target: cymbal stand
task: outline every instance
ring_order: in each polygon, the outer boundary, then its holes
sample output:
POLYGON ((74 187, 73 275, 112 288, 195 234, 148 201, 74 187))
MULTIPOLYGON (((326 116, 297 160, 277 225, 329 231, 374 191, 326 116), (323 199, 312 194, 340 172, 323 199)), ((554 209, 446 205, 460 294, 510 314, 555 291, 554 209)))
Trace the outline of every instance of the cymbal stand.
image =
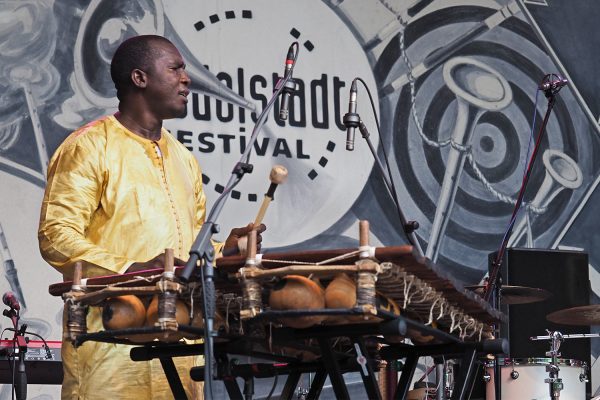
MULTIPOLYGON (((539 130, 538 136, 524 175, 521 186, 513 211, 508 228, 504 236, 492 266, 492 270, 489 275, 489 280, 483 296, 486 301, 490 301, 492 295, 494 295, 497 288, 501 288, 501 281, 499 283, 500 269, 516 219, 517 214, 522 204, 529 179, 531 175, 536 158, 545 132, 545 128, 549 119, 552 110, 556 101, 556 96, 558 89, 544 91, 548 101, 547 108, 544 119, 539 130)), ((550 75, 546 75, 543 79, 547 79, 550 75)))
POLYGON ((545 378, 544 382, 549 384, 549 390, 551 399, 560 399, 560 392, 563 388, 562 380, 559 376, 559 369, 558 357, 560 356, 559 349, 563 339, 563 335, 557 331, 552 332, 548 331, 551 338, 551 351, 546 352, 546 356, 551 357, 551 362, 546 366, 546 370, 549 374, 549 378, 545 378))
MULTIPOLYGON (((508 227, 492 264, 492 268, 489 274, 488 284, 484 290, 483 298, 486 302, 495 299, 493 306, 500 310, 500 297, 502 282, 500 270, 508 243, 513 230, 517 215, 523 202, 525 193, 540 147, 551 112, 555 104, 557 94, 561 87, 551 87, 543 91, 548 100, 547 109, 542 123, 522 181, 520 190, 516 200, 508 227)), ((495 399, 501 399, 501 386, 498 378, 500 375, 498 360, 497 360, 494 367, 495 383, 495 399)), ((555 74, 548 74, 543 78, 542 87, 545 82, 551 80, 555 74)), ((500 331, 497 325, 495 330, 500 331)))
MULTIPOLYGON (((600 333, 588 334, 571 334, 563 335, 558 332, 553 332, 548 331, 549 335, 540 336, 536 336, 530 337, 530 340, 536 341, 537 340, 552 340, 552 347, 551 351, 546 353, 547 356, 551 356, 550 354, 554 349, 555 334, 559 333, 560 337, 561 342, 567 339, 583 339, 600 337, 600 333)), ((583 371, 579 377, 580 382, 588 382, 589 378, 588 379, 589 368, 587 364, 583 362, 583 371)), ((553 358, 552 363, 557 366, 553 358)), ((560 353, 555 356, 559 358, 560 353)), ((548 380, 545 381, 549 384, 548 380)), ((558 346, 556 350, 558 352, 558 346)), ((560 346, 560 343, 557 344, 560 346)), ((548 365, 547 371, 549 367, 548 365)))

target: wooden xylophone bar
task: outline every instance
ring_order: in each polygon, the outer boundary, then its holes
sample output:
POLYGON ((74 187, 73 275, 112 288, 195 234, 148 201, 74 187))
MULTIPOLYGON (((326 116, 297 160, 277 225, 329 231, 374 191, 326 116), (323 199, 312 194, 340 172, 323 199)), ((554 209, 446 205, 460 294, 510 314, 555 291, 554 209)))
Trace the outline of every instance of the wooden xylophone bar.
MULTIPOLYGON (((505 319, 501 313, 493 309, 474 293, 467 291, 441 267, 416 254, 411 246, 369 248, 368 252, 377 267, 377 291, 397 302, 401 309, 401 316, 381 310, 364 325, 317 325, 307 329, 273 328, 268 337, 252 336, 251 332, 233 331, 219 334, 219 339, 226 342, 217 344, 217 351, 226 354, 245 354, 272 360, 281 349, 293 348, 293 353, 286 353, 290 363, 302 368, 313 360, 297 356, 298 351, 320 358, 338 397, 347 397, 342 373, 347 369, 363 371, 369 369, 362 377, 367 393, 380 399, 370 362, 365 365, 347 364, 363 354, 369 360, 373 360, 372 350, 365 345, 364 338, 388 334, 392 337, 403 337, 405 332, 420 330, 422 335, 431 335, 440 346, 440 353, 451 352, 453 344, 464 343, 469 348, 463 362, 472 369, 474 355, 478 352, 477 343, 491 336, 489 325, 505 319), (334 349, 331 344, 343 336, 343 350, 334 349), (455 315, 460 315, 465 325, 460 329, 460 321, 455 321, 455 315), (483 337, 481 329, 476 335, 476 326, 487 329, 483 337), (271 344, 267 345, 267 339, 278 351, 272 353, 271 344), (357 353, 356 357, 350 353, 345 354, 348 349, 357 353), (466 338, 476 343, 465 343, 466 338), (306 347, 309 342, 314 348, 306 347), (438 324, 431 324, 433 318, 438 324)), ((360 276, 365 250, 341 249, 264 254, 259 261, 260 269, 252 279, 260 279, 261 287, 268 290, 273 284, 272 280, 288 270, 301 271, 327 279, 342 269, 360 276)), ((157 269, 127 274, 88 278, 81 283, 82 297, 98 302, 108 295, 115 295, 130 287, 136 293, 150 293, 140 285, 154 286, 161 278, 162 270, 157 269)), ((224 299, 241 298, 240 278, 246 265, 246 257, 237 256, 220 258, 216 261, 215 284, 222 309, 224 299)), ((314 313, 337 314, 360 314, 361 310, 357 309, 332 309, 276 311, 267 309, 245 321, 269 327, 280 318, 314 313)), ((378 354, 383 358, 399 357, 413 347, 386 341, 387 350, 378 354)), ((419 355, 430 347, 420 345, 407 352, 407 371, 414 368, 419 355)), ((72 290, 72 282, 63 282, 49 286, 51 295, 60 296, 72 290)), ((173 358, 173 347, 159 342, 152 342, 143 346, 163 352, 173 358)), ((87 340, 106 340, 110 332, 86 334, 87 340)), ((396 393, 404 392, 408 385, 409 374, 404 372, 396 393)), ((192 347, 183 347, 182 354, 196 354, 192 347)), ((198 287, 197 282, 191 282, 190 286, 198 287)), ((182 270, 177 268, 176 275, 182 270)))
MULTIPOLYGON (((423 257, 419 256, 411 246, 374 247, 374 256, 380 263, 389 262, 398 265, 409 274, 413 275, 429 284, 432 288, 441 293, 448 302, 459 306, 467 313, 481 321, 490 324, 504 320, 506 316, 494 309, 479 296, 471 291, 464 289, 463 285, 440 266, 423 257)), ((262 267, 266 269, 276 268, 288 265, 290 260, 302 263, 315 263, 352 253, 357 253, 355 249, 333 249, 331 250, 321 250, 305 251, 294 253, 278 253, 266 254, 262 256, 262 267)), ((217 260, 217 275, 226 280, 230 280, 229 276, 244 266, 245 258, 241 256, 225 257, 217 260)), ((351 263, 359 260, 359 254, 344 259, 344 263, 351 263)))
MULTIPOLYGON (((401 269, 407 276, 416 277, 440 294, 447 303, 460 308, 464 313, 485 324, 493 324, 505 319, 504 315, 492 307, 476 294, 463 288, 460 282, 451 277, 449 273, 440 266, 416 254, 411 246, 375 247, 372 252, 379 263, 391 263, 401 269)), ((304 263, 318 263, 346 255, 343 261, 348 264, 356 261, 360 258, 356 249, 334 249, 330 250, 318 250, 287 253, 276 253, 262 255, 261 268, 266 269, 280 268, 289 265, 291 261, 300 265, 304 263)), ((246 259, 242 256, 222 257, 216 261, 216 284, 217 292, 241 295, 241 290, 237 281, 234 276, 245 264, 246 259)), ((157 269, 119 275, 89 278, 85 282, 86 291, 93 291, 95 287, 100 287, 108 285, 118 285, 124 288, 137 286, 141 283, 135 281, 134 277, 153 277, 154 280, 146 283, 151 284, 157 281, 160 277, 161 270, 157 269)), ((51 295, 60 296, 71 289, 71 282, 62 282, 50 286, 49 291, 51 295)), ((385 294, 386 287, 386 277, 384 273, 378 280, 377 288, 385 294)), ((420 310, 421 316, 425 319, 432 312, 428 309, 429 305, 423 305, 420 310)), ((403 300, 396 292, 394 300, 402 304, 403 300)), ((390 281, 387 285, 393 288, 398 286, 396 281, 390 281)), ((419 305, 407 304, 407 311, 412 307, 419 308, 419 305)), ((328 265, 322 265, 324 271, 328 265)), ((176 274, 181 271, 178 267, 176 274)))

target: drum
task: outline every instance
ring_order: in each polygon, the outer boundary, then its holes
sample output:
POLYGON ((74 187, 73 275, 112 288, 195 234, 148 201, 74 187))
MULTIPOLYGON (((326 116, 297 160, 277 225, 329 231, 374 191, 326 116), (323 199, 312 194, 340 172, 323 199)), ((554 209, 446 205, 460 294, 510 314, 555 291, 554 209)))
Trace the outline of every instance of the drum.
MULTIPOLYGON (((546 366, 550 363, 551 358, 528 358, 524 359, 505 359, 500 361, 501 375, 501 389, 502 399, 549 399, 549 384, 545 383, 545 379, 549 378, 549 374, 546 370, 546 366)), ((580 361, 568 359, 559 359, 559 376, 562 380, 564 388, 560 393, 560 400, 578 400, 585 399, 586 387, 586 363, 580 361)), ((486 400, 495 399, 494 386, 494 360, 486 364, 487 373, 492 377, 486 385, 486 400)))

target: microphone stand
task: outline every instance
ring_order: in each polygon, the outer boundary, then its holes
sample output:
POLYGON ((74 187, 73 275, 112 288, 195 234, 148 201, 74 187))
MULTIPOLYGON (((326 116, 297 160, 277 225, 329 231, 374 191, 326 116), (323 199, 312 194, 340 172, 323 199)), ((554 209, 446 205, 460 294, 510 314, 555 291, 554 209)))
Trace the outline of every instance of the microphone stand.
MULTIPOLYGON (((366 141, 382 177, 385 185, 392 199, 402 226, 402 229, 409 243, 413 246, 420 256, 424 254, 419 242, 414 232, 419 226, 418 221, 407 221, 401 209, 389 167, 388 163, 387 173, 379 158, 375 149, 370 139, 370 133, 357 112, 350 112, 344 115, 343 121, 346 128, 358 128, 362 136, 366 141)), ((377 123, 377 115, 375 111, 371 94, 365 82, 360 78, 354 78, 363 84, 369 96, 375 117, 377 123)), ((379 131, 379 124, 377 126, 379 131)))
MULTIPOLYGON (((548 106, 542 123, 540 127, 537 139, 525 173, 519 193, 515 204, 509 225, 492 264, 492 270, 489 275, 488 283, 484 290, 483 297, 485 301, 489 302, 493 295, 492 307, 500 310, 502 278, 501 279, 500 269, 516 219, 517 214, 522 204, 527 186, 545 131, 545 129, 556 100, 556 95, 561 87, 556 87, 544 91, 545 96, 548 100, 548 106)), ((495 399, 501 399, 501 387, 500 370, 497 358, 494 365, 495 399)), ((499 332, 499 326, 496 326, 494 331, 499 332)))
POLYGON ((358 126, 361 136, 365 139, 372 154, 388 191, 391 195, 404 231, 409 241, 421 256, 423 255, 423 251, 417 238, 415 232, 419 225, 417 221, 407 221, 401 209, 390 177, 388 177, 382 164, 370 139, 370 134, 367 128, 361 119, 359 119, 358 126))
MULTIPOLYGON (((11 319, 14 328, 13 349, 17 346, 19 359, 16 371, 13 368, 13 385, 17 400, 25 400, 27 396, 27 378, 25 366, 25 354, 27 351, 27 341, 25 337, 25 333, 27 326, 25 323, 19 330, 18 326, 18 322, 20 318, 19 311, 11 307, 10 309, 6 309, 3 311, 3 315, 11 319), (16 374, 16 380, 15 377, 15 372, 16 374)), ((13 351, 12 355, 13 359, 15 355, 13 351)))
MULTIPOLYGON (((228 198, 231 191, 241 180, 245 174, 252 172, 253 166, 249 163, 250 153, 261 129, 276 99, 284 90, 292 75, 293 66, 284 77, 280 79, 275 86, 273 96, 261 113, 254 127, 246 148, 239 161, 235 164, 230 177, 223 191, 214 204, 189 251, 190 256, 180 276, 181 281, 188 282, 196 270, 200 260, 200 276, 202 284, 205 323, 204 330, 204 356, 205 360, 204 377, 204 396, 208 399, 212 399, 213 357, 213 339, 214 335, 213 330, 215 306, 215 294, 213 265, 215 254, 211 241, 212 235, 219 232, 219 227, 216 222, 228 198)), ((296 53, 294 59, 294 66, 299 50, 298 42, 295 42, 291 45, 296 47, 296 53)))

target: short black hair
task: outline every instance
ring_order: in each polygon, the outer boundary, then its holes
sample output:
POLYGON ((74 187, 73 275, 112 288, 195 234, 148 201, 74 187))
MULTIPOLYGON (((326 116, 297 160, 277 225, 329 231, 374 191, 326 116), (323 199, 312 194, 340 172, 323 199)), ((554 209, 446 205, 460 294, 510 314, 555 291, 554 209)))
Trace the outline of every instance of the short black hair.
POLYGON ((115 52, 112 59, 110 69, 111 77, 115 85, 118 99, 122 100, 123 95, 133 87, 130 74, 135 69, 139 69, 147 72, 152 64, 152 60, 158 56, 157 51, 151 44, 161 42, 172 44, 169 40, 161 36, 155 35, 142 35, 132 37, 122 42, 115 52))

